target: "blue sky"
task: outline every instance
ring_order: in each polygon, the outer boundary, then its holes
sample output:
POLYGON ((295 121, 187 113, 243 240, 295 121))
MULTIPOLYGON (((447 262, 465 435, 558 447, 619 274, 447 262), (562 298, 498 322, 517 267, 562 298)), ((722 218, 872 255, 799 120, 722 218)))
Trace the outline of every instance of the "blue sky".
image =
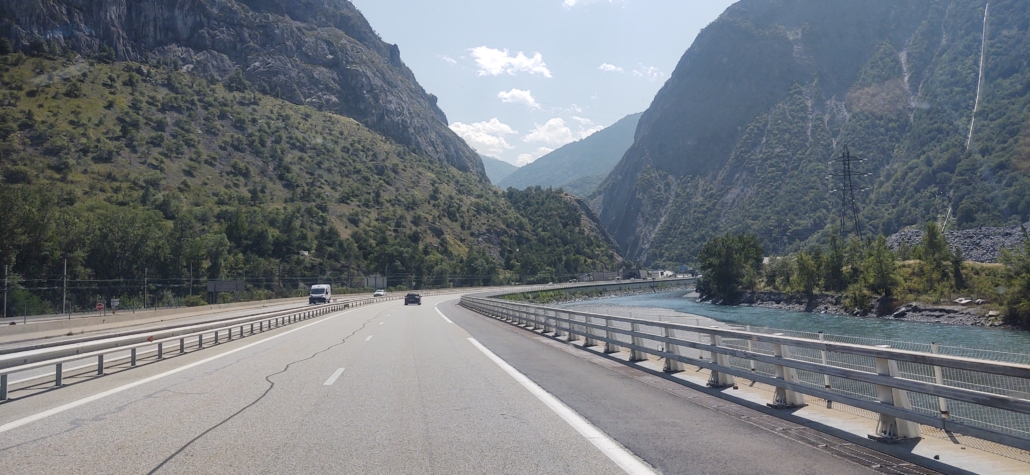
POLYGON ((533 161, 550 151, 610 125, 626 115, 645 110, 700 30, 718 17, 735 0, 437 0, 428 2, 405 0, 351 0, 385 41, 399 45, 403 61, 412 69, 423 88, 439 97, 439 104, 448 117, 451 127, 480 153, 520 165, 533 161))

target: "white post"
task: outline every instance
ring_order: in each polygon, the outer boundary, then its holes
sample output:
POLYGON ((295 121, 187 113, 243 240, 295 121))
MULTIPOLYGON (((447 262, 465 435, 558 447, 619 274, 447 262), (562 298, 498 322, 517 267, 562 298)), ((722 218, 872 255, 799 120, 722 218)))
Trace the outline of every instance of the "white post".
MULTIPOLYGON (((939 397, 939 408, 942 419, 947 419, 950 413, 947 408, 947 401, 944 397, 939 397)), ((943 376, 941 366, 934 366, 935 383, 939 385, 943 385, 943 376)), ((939 354, 939 343, 932 343, 931 348, 931 352, 934 354, 939 354)))
MULTIPOLYGON (((631 328, 634 334, 631 338, 632 344, 637 347, 644 347, 644 338, 636 335, 641 331, 639 324, 635 322, 631 323, 631 328)), ((649 358, 644 351, 636 349, 632 349, 631 352, 630 361, 645 361, 649 358)))
MULTIPOLYGON (((785 387, 776 387, 774 394, 772 403, 767 404, 769 407, 777 409, 785 409, 802 407, 807 405, 803 395, 785 387)), ((777 379, 792 383, 797 383, 798 381, 796 370, 782 365, 775 365, 775 375, 777 379)), ((789 347, 779 343, 774 343, 774 357, 781 359, 789 359, 789 347)), ((773 336, 783 336, 783 333, 777 333, 773 336)))
MULTIPOLYGON (((731 387, 735 385, 735 380, 733 376, 717 370, 712 370, 710 376, 707 386, 714 388, 718 388, 731 387)), ((711 360, 720 367, 729 367, 729 356, 724 354, 712 351, 712 356, 711 360)), ((722 337, 714 334, 709 334, 713 347, 718 347, 722 346, 722 337)), ((713 329, 718 329, 718 326, 712 326, 713 329)))
POLYGON ((594 333, 594 329, 588 325, 592 323, 590 316, 584 314, 584 320, 587 325, 584 326, 585 332, 587 334, 585 337, 584 347, 588 347, 597 346, 597 340, 593 338, 594 333))
MULTIPOLYGON (((824 374, 824 387, 828 392, 831 388, 829 376, 824 374)), ((823 365, 827 365, 827 354, 825 350, 821 350, 821 361, 823 365)), ((826 408, 832 408, 832 401, 828 399, 826 401, 826 408)), ((824 333, 819 331, 819 339, 821 342, 824 341, 824 333)))
MULTIPOLYGON (((685 370, 684 364, 677 360, 666 358, 663 370, 666 372, 677 372, 685 370)), ((670 343, 666 343, 667 352, 677 356, 681 356, 680 347, 677 345, 670 343)), ((673 332, 667 325, 664 329, 664 336, 667 338, 673 338, 673 332)))
MULTIPOLYGON (((612 341, 606 341, 604 353, 615 353, 620 351, 620 347, 612 341)), ((611 319, 605 319, 606 325, 606 336, 608 340, 615 340, 615 333, 610 329, 613 327, 611 319)))
MULTIPOLYGON (((920 438, 920 429, 917 423, 896 418, 890 415, 880 414, 878 420, 875 434, 869 434, 868 438, 884 443, 895 443, 901 440, 920 438)), ((910 410, 912 407, 906 391, 882 385, 876 385, 877 389, 878 401, 882 404, 890 405, 910 410)), ((899 372, 896 361, 883 358, 875 358, 876 372, 882 376, 897 377, 899 372)), ((890 345, 876 345, 880 348, 890 348, 890 345)))

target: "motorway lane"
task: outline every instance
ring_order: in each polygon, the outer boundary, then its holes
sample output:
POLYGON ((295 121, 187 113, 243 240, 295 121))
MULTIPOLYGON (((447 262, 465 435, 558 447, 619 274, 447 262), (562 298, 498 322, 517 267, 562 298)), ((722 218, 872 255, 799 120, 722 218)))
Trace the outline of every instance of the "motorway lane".
POLYGON ((831 474, 838 475, 871 473, 867 468, 793 441, 734 418, 691 403, 684 399, 588 361, 580 357, 534 340, 528 331, 472 312, 459 306, 456 300, 440 304, 441 311, 496 354, 620 443, 663 473, 672 474, 831 474))
POLYGON ((615 464, 467 341, 467 332, 437 316, 432 304, 452 297, 424 298, 426 305, 406 307, 400 302, 378 304, 320 318, 162 362, 0 405, 0 455, 5 473, 256 473, 622 473, 615 464), (175 373, 6 431, 4 424, 178 368, 194 365, 175 373), (345 368, 330 386, 325 382, 345 368))

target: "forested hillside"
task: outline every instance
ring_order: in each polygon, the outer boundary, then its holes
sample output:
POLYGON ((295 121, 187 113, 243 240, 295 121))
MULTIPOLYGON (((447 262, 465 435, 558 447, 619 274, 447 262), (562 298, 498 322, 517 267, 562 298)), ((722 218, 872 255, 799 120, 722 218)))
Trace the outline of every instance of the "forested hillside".
POLYGON ((539 191, 510 196, 467 173, 394 143, 351 119, 261 94, 240 73, 218 82, 158 65, 64 57, 31 57, 19 53, 0 55, 0 223, 0 261, 10 265, 14 285, 39 290, 35 295, 13 292, 36 311, 52 309, 65 258, 71 280, 89 282, 94 295, 141 293, 144 276, 155 290, 182 295, 189 281, 243 277, 269 292, 289 291, 313 278, 357 286, 362 274, 381 273, 391 276, 391 285, 439 286, 476 284, 520 279, 511 272, 575 272, 614 266, 618 258, 601 233, 583 233, 566 197, 539 191), (531 268, 517 263, 518 249, 533 249, 536 260, 531 268))
POLYGON ((986 1, 978 0, 934 0, 845 2, 766 0, 742 0, 701 33, 639 123, 636 142, 602 185, 600 217, 629 258, 651 263, 674 264, 692 262, 707 239, 725 233, 754 233, 771 254, 795 250, 813 241, 823 242, 838 219, 841 185, 827 178, 840 170, 834 162, 846 145, 861 162, 856 163, 857 197, 864 234, 889 234, 930 221, 949 222, 949 229, 966 229, 984 225, 1017 225, 1030 219, 1030 30, 1030 3, 1014 0, 986 1))

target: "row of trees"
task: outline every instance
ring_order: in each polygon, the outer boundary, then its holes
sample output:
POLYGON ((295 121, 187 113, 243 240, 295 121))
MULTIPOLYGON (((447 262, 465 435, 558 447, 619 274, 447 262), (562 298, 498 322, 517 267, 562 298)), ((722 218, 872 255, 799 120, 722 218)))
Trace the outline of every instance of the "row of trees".
POLYGON ((750 235, 727 235, 708 240, 697 259, 703 276, 698 288, 702 298, 729 304, 737 303, 746 291, 774 291, 810 297, 820 293, 843 295, 845 307, 867 310, 875 298, 880 302, 877 312, 890 311, 899 299, 941 302, 961 293, 994 301, 1005 307, 1007 322, 1026 326, 1030 321, 1030 239, 1025 236, 1023 248, 1003 252, 1002 267, 964 262, 961 250, 950 247, 936 223, 927 223, 922 240, 914 247, 903 246, 895 253, 882 235, 864 241, 856 238, 845 240, 834 234, 824 246, 815 246, 782 258, 763 258, 764 250, 758 238, 750 235))

